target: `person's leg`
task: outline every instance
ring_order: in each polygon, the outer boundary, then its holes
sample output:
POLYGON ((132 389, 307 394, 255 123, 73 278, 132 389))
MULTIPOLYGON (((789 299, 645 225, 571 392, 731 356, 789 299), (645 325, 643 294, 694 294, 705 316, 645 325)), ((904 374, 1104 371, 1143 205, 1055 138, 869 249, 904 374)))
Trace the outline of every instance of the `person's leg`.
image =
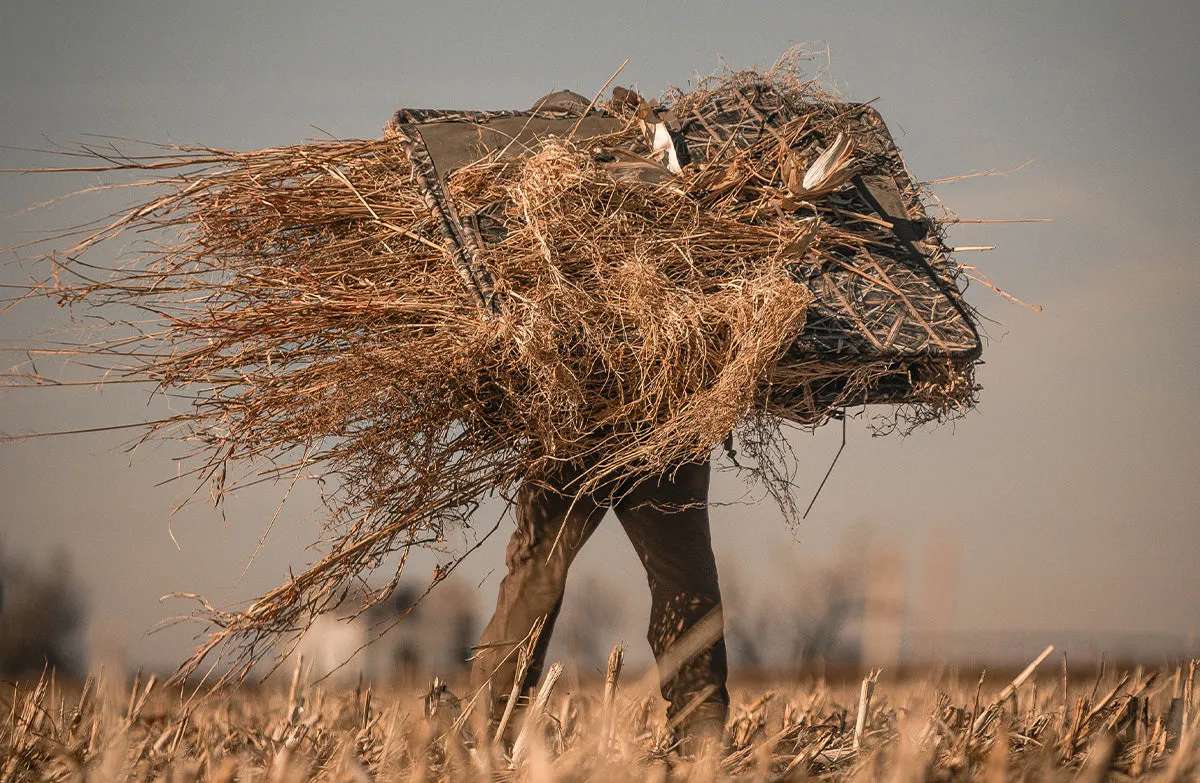
POLYGON ((680 715, 694 700, 700 703, 681 721, 680 732, 685 737, 720 737, 728 714, 727 657, 720 617, 721 602, 715 558, 712 548, 707 503, 710 467, 707 463, 682 465, 676 472, 642 482, 618 500, 615 510, 646 570, 652 598, 651 619, 648 638, 663 677, 662 695, 668 702, 668 718, 680 715), (668 651, 692 628, 702 635, 710 623, 715 624, 699 649, 686 656, 673 676, 668 671, 675 665, 668 651), (706 616, 712 619, 697 626, 706 616))
POLYGON ((598 507, 590 498, 582 498, 572 507, 572 499, 551 489, 527 484, 519 489, 516 510, 516 526, 506 550, 507 573, 500 586, 494 615, 482 633, 472 668, 472 690, 478 689, 490 681, 490 693, 484 692, 479 702, 492 721, 499 720, 516 676, 518 653, 514 650, 528 635, 535 622, 544 617, 545 622, 521 689, 522 693, 538 682, 555 621, 561 606, 567 571, 574 557, 598 524, 606 509, 598 507))

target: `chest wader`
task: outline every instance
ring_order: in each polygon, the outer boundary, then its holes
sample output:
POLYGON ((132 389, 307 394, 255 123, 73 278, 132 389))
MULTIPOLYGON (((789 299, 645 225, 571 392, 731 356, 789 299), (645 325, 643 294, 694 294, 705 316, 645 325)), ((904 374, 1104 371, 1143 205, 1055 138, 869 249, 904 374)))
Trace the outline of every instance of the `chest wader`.
POLYGON ((524 695, 539 679, 553 627, 563 601, 566 576, 571 563, 611 506, 645 568, 651 595, 649 642, 660 668, 661 694, 667 701, 668 721, 687 712, 678 723, 679 735, 689 738, 721 737, 728 710, 726 647, 720 625, 721 598, 710 533, 707 503, 710 465, 685 464, 672 473, 640 481, 613 502, 587 497, 575 499, 554 486, 523 485, 517 494, 516 525, 506 551, 507 574, 500 585, 495 612, 480 638, 480 649, 472 668, 472 687, 485 689, 482 699, 493 727, 502 714, 517 672, 517 647, 540 618, 545 623, 519 691, 524 695), (675 643, 707 617, 716 629, 697 649, 678 649, 675 643))

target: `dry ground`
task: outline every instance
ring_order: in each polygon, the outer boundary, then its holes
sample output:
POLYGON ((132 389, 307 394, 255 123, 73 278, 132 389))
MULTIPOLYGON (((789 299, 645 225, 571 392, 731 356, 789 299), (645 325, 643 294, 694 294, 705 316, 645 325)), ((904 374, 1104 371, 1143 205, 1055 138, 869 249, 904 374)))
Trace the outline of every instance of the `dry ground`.
POLYGON ((1007 678, 953 670, 934 676, 832 681, 809 677, 735 689, 724 746, 689 758, 674 747, 652 680, 624 677, 614 690, 599 682, 572 688, 563 680, 543 692, 545 707, 534 704, 515 744, 491 748, 476 739, 477 729, 448 692, 365 688, 334 692, 294 676, 291 685, 204 692, 162 686, 152 678, 127 682, 100 674, 80 686, 57 683, 49 676, 0 690, 5 715, 0 730, 0 783, 30 780, 148 781, 593 780, 1078 780, 1124 779, 1195 780, 1200 776, 1200 712, 1193 689, 1197 662, 1155 671, 1109 671, 1088 679, 1063 676, 1050 661, 1014 688, 1007 678))

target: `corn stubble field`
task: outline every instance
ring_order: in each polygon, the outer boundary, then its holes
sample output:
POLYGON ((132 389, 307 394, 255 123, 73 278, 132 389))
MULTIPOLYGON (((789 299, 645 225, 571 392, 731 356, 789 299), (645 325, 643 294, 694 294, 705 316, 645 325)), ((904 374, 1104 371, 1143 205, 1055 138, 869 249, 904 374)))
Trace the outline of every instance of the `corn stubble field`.
POLYGON ((810 676, 732 689, 733 705, 722 746, 703 746, 692 756, 675 746, 652 678, 621 682, 618 667, 605 679, 572 688, 557 679, 562 667, 551 666, 511 742, 491 744, 481 739, 466 697, 457 699, 437 681, 431 689, 330 689, 305 683, 298 668, 288 684, 204 691, 160 685, 153 677, 126 682, 102 674, 68 686, 49 676, 4 688, 6 716, 0 731, 0 780, 102 781, 679 780, 1196 780, 1200 774, 1200 730, 1194 685, 1198 660, 1175 668, 1104 671, 1086 679, 1047 667, 1036 677, 1028 670, 1012 680, 954 670, 896 680, 874 671, 862 680, 828 681, 810 676))

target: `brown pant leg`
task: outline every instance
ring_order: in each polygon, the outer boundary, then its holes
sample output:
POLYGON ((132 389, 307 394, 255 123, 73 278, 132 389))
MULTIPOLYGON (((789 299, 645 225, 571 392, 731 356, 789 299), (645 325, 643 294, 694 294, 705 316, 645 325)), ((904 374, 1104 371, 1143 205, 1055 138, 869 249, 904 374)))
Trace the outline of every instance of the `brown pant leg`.
MULTIPOLYGON (((661 660, 664 653, 697 622, 722 606, 716 564, 711 542, 707 502, 710 467, 707 463, 682 465, 674 474, 644 481, 620 499, 614 509, 646 570, 652 598, 651 617, 648 639, 656 658, 661 660)), ((683 664, 676 675, 662 684, 662 696, 669 702, 668 717, 676 715, 700 693, 711 687, 712 691, 682 725, 683 734, 719 735, 727 716, 729 699, 726 683, 728 669, 724 636, 683 664)))
POLYGON ((485 693, 481 700, 492 720, 498 720, 509 695, 516 675, 518 654, 513 649, 527 637, 536 620, 545 617, 545 623, 521 688, 522 692, 535 686, 539 678, 555 621, 562 603, 567 571, 575 556, 599 523, 606 511, 589 498, 581 498, 572 506, 572 499, 548 487, 525 484, 518 492, 515 528, 506 551, 507 574, 500 585, 495 613, 481 635, 480 646, 472 667, 472 688, 477 689, 490 680, 490 695, 485 693))

